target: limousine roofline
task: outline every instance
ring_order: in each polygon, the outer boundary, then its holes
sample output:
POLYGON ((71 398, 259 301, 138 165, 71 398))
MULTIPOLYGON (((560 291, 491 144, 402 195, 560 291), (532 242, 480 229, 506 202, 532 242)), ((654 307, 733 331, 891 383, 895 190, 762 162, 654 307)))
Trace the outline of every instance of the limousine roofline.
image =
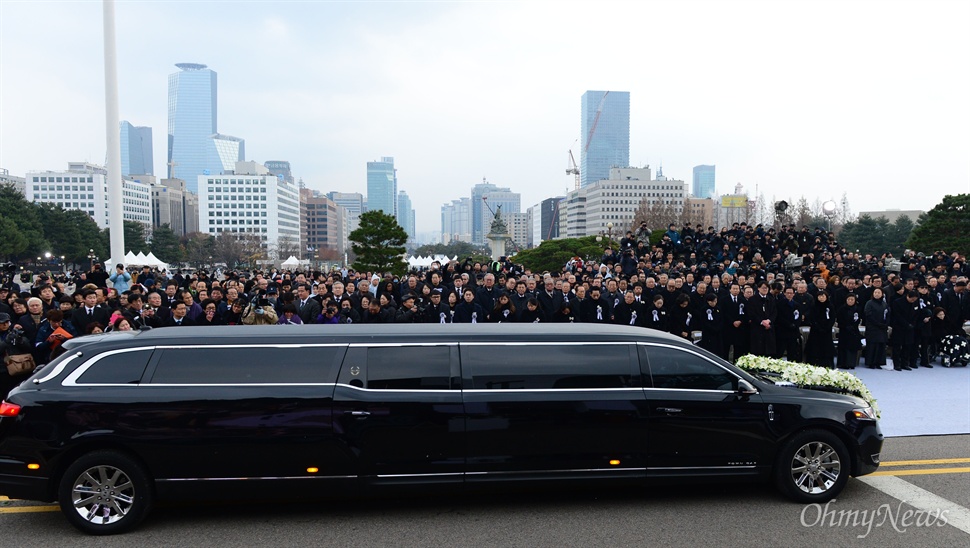
POLYGON ((688 344, 684 340, 667 333, 645 328, 607 324, 569 323, 525 324, 359 324, 288 326, 284 325, 177 327, 159 328, 140 332, 128 340, 133 343, 169 344, 187 342, 195 343, 217 339, 244 339, 248 342, 265 342, 269 340, 279 343, 312 341, 322 343, 333 337, 336 342, 372 342, 382 339, 389 339, 398 342, 423 341, 436 342, 495 341, 508 342, 559 339, 563 341, 598 341, 657 342, 688 344))

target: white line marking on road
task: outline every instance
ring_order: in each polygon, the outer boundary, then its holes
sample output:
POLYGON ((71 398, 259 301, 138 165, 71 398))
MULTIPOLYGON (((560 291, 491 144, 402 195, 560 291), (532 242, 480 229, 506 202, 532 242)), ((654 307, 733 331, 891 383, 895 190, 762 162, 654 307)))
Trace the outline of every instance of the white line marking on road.
POLYGON ((861 477, 856 479, 918 509, 928 512, 945 512, 947 523, 965 533, 970 534, 970 509, 964 507, 921 488, 895 476, 880 476, 876 477, 861 477))

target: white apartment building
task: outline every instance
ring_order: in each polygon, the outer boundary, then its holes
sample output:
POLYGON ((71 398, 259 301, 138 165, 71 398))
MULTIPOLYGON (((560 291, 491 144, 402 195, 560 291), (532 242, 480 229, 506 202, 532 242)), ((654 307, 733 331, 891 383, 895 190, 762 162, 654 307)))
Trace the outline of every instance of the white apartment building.
POLYGON ((444 204, 441 208, 441 229, 442 233, 441 242, 444 244, 448 244, 454 241, 471 242, 472 238, 472 216, 471 199, 467 197, 454 200, 449 204, 444 204))
POLYGON ((612 222, 614 239, 619 239, 631 227, 636 213, 643 199, 659 204, 670 205, 679 213, 683 211, 684 201, 687 196, 687 184, 683 181, 663 178, 653 179, 650 167, 641 168, 611 168, 609 179, 597 181, 583 188, 569 192, 566 197, 566 237, 572 238, 596 235, 607 232, 607 224, 612 222))
POLYGON ((263 166, 254 162, 237 162, 235 172, 219 175, 202 175, 198 177, 198 192, 199 230, 210 235, 226 232, 237 234, 251 234, 259 237, 265 250, 275 246, 282 236, 294 242, 300 242, 300 205, 299 188, 273 175, 263 166))
POLYGON ((515 245, 520 250, 530 248, 529 236, 530 220, 528 212, 512 213, 506 215, 503 213, 502 217, 507 226, 510 235, 515 245))
MULTIPOLYGON (((107 179, 105 167, 79 162, 71 162, 67 171, 42 171, 28 172, 25 185, 25 195, 27 200, 36 203, 56 203, 65 209, 75 209, 83 211, 93 218, 101 230, 108 227, 107 179)), ((151 185, 131 180, 123 180, 123 219, 138 222, 145 225, 146 231, 150 233, 152 220, 151 185)))

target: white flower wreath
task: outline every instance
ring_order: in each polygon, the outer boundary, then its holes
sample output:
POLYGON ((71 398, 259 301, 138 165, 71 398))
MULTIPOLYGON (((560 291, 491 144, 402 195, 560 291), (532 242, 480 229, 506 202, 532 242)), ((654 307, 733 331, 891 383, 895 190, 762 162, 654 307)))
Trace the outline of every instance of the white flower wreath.
POLYGON ((877 417, 881 419, 881 414, 873 395, 861 380, 853 374, 835 369, 824 368, 802 363, 792 362, 748 354, 737 359, 736 366, 748 371, 773 373, 779 375, 782 380, 802 388, 827 387, 847 392, 863 399, 872 407, 877 417))

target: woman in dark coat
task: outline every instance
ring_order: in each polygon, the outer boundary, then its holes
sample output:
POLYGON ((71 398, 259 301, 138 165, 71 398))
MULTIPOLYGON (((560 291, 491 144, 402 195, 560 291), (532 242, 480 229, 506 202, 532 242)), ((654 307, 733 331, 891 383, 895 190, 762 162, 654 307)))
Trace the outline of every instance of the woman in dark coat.
POLYGON ((825 291, 819 291, 814 304, 810 311, 808 321, 810 326, 810 330, 805 349, 805 356, 808 363, 823 367, 832 368, 835 351, 832 333, 836 318, 834 309, 825 291))
POLYGON ((837 367, 844 369, 855 369, 859 361, 859 352, 862 347, 862 337, 859 327, 863 315, 856 302, 856 294, 850 293, 845 296, 845 304, 838 310, 837 319, 839 327, 838 346, 838 358, 837 367))
POLYGON ((874 288, 871 299, 865 304, 866 366, 873 369, 886 364, 886 352, 888 341, 888 317, 889 311, 887 303, 883 299, 883 291, 879 288, 874 288))
POLYGON ((723 317, 718 306, 718 296, 712 292, 707 294, 706 305, 701 313, 700 324, 702 333, 702 337, 699 346, 720 357, 725 358, 723 354, 723 343, 721 335, 723 328, 723 317))
POLYGON ((669 332, 674 335, 690 341, 692 340, 691 334, 693 325, 692 318, 690 311, 690 299, 688 295, 682 293, 676 297, 675 304, 671 309, 669 315, 669 332))
POLYGON ((495 306, 489 315, 489 321, 495 323, 505 323, 514 322, 517 316, 515 307, 507 293, 501 292, 496 300, 495 306))
POLYGON ((463 299, 456 305, 453 319, 453 323, 484 323, 486 319, 486 315, 481 305, 475 302, 475 292, 470 288, 465 288, 462 295, 463 299))

